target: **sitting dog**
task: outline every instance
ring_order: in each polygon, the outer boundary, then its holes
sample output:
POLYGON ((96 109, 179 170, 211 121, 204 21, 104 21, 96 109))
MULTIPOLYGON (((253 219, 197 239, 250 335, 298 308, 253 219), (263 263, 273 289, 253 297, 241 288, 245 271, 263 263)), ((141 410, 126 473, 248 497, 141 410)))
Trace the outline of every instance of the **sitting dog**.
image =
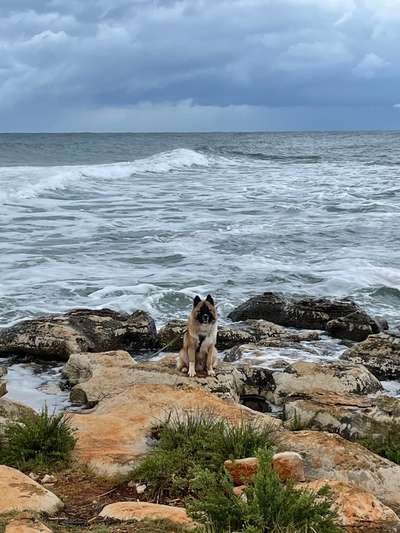
POLYGON ((208 376, 214 376, 215 372, 213 368, 217 358, 216 342, 217 334, 217 314, 215 305, 212 296, 208 295, 204 301, 198 296, 194 297, 193 308, 188 320, 187 329, 183 341, 183 347, 179 354, 177 362, 177 369, 183 372, 187 372, 190 377, 194 377, 197 372, 206 372, 208 376))

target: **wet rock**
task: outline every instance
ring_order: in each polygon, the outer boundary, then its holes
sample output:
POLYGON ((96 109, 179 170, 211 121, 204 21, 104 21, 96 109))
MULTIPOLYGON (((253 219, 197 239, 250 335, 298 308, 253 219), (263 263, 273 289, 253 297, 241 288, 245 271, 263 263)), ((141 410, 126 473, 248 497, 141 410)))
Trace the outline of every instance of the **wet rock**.
POLYGON ((29 407, 19 402, 9 400, 3 397, 0 401, 0 436, 4 431, 4 430, 9 423, 18 422, 22 421, 25 417, 32 417, 36 416, 36 412, 29 407))
POLYGON ((284 432, 273 433, 272 438, 278 451, 295 451, 303 457, 305 468, 305 475, 307 480, 324 479, 329 479, 351 483, 359 488, 370 492, 395 511, 400 511, 400 466, 393 463, 379 456, 359 445, 346 440, 339 436, 324 432, 308 431, 284 432))
POLYGON ((45 359, 66 361, 71 353, 84 352, 96 352, 123 349, 132 352, 139 350, 152 348, 157 342, 155 323, 152 318, 143 311, 137 311, 131 315, 106 309, 99 310, 77 309, 63 315, 53 315, 21 322, 9 328, 0 329, 0 355, 25 355, 45 359))
POLYGON ((305 481, 304 466, 302 456, 295 452, 288 452, 283 452, 274 454, 272 461, 272 465, 273 469, 277 474, 280 480, 284 482, 291 480, 299 482, 305 481))
POLYGON ((50 529, 38 520, 33 517, 31 518, 17 518, 10 521, 7 525, 4 533, 53 533, 50 529))
POLYGON ((370 336, 364 341, 345 351, 341 358, 356 364, 361 364, 368 368, 374 375, 380 379, 387 380, 394 380, 400 378, 400 336, 393 333, 381 333, 379 334, 370 336))
POLYGON ((318 480, 299 485, 298 488, 303 490, 306 489, 312 492, 318 492, 323 486, 329 486, 335 504, 335 508, 338 516, 338 524, 351 533, 395 533, 400 531, 400 520, 393 510, 383 504, 372 494, 360 488, 348 483, 341 481, 328 480, 318 480))
POLYGON ((178 507, 157 504, 145 502, 133 502, 121 502, 113 503, 104 507, 98 516, 105 518, 122 521, 162 520, 166 520, 179 526, 193 527, 197 526, 188 516, 185 509, 178 507))
POLYGON ((277 404, 284 403, 288 397, 295 397, 301 395, 307 394, 312 396, 315 392, 326 391, 340 393, 347 393, 366 394, 376 392, 382 390, 382 385, 364 366, 349 364, 344 362, 324 363, 318 363, 303 361, 299 361, 287 367, 283 372, 277 372, 273 373, 273 379, 275 384, 274 399, 277 404))
POLYGON ((267 427, 271 432, 280 430, 281 422, 267 415, 254 412, 238 404, 225 401, 198 386, 182 384, 175 386, 160 384, 137 384, 116 395, 104 399, 89 413, 71 413, 71 423, 76 429, 77 444, 73 454, 79 461, 93 469, 97 474, 111 477, 128 473, 139 459, 151 449, 151 437, 154 427, 158 426, 170 416, 187 412, 211 412, 215 416, 235 425, 245 420, 267 427))
POLYGON ((0 465, 0 514, 10 513, 16 511, 30 511, 52 515, 56 514, 64 505, 58 497, 21 472, 12 468, 6 466, 0 465))
POLYGON ((228 472, 233 482, 236 486, 247 485, 253 482, 253 481, 258 469, 259 461, 257 457, 250 457, 248 458, 239 459, 233 460, 226 460, 224 463, 225 470, 228 472))
POLYGON ((71 391, 70 397, 72 402, 92 406, 104 398, 114 395, 133 385, 140 384, 163 384, 177 387, 196 384, 213 393, 223 398, 230 399, 238 402, 243 388, 240 375, 237 370, 229 365, 218 364, 215 370, 215 376, 211 377, 204 375, 191 378, 176 369, 176 357, 167 357, 156 363, 150 363, 137 364, 126 351, 113 352, 73 354, 63 369, 63 373, 74 386, 71 391))
POLYGON ((324 330, 329 321, 345 316, 361 310, 354 302, 349 299, 333 300, 322 298, 304 298, 298 300, 275 293, 270 292, 266 292, 251 298, 232 311, 228 316, 234 321, 241 321, 251 319, 263 319, 283 326, 310 329, 317 329, 324 330))
POLYGON ((321 430, 339 434, 346 438, 355 439, 368 437, 374 439, 383 439, 400 432, 400 399, 386 396, 370 397, 351 394, 338 394, 330 392, 315 393, 312 397, 287 402, 284 409, 285 426, 289 428, 296 424, 308 429, 321 430))
POLYGON ((333 337, 343 339, 347 339, 358 342, 365 340, 370 335, 379 333, 382 329, 378 322, 363 311, 356 311, 345 316, 329 321, 326 325, 326 331, 333 337))
POLYGON ((252 396, 256 396, 269 399, 270 397, 270 393, 275 390, 274 371, 270 369, 244 364, 236 367, 236 372, 238 373, 241 384, 242 395, 252 396))

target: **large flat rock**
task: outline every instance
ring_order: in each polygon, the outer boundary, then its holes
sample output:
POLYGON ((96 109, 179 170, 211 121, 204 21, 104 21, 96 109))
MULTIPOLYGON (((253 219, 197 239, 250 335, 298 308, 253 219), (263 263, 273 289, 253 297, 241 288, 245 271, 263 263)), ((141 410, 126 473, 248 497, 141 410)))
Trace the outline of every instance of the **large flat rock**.
POLYGON ((190 528, 196 527, 195 523, 189 517, 184 508, 177 507, 145 502, 118 502, 105 506, 99 515, 100 517, 114 520, 123 521, 161 520, 166 520, 173 524, 190 528))
POLYGON ((64 505, 58 497, 30 478, 21 472, 12 468, 0 464, 0 514, 10 513, 16 511, 30 511, 52 515, 56 514, 64 505))
POLYGON ((346 438, 355 439, 368 437, 374 439, 383 439, 396 434, 400 428, 400 399, 386 396, 371 397, 352 394, 339 394, 321 391, 304 398, 286 402, 284 410, 285 416, 285 426, 290 427, 294 422, 310 429, 327 431, 339 434, 346 438))
POLYGON ((400 509, 400 466, 377 455, 360 445, 348 441, 337 435, 330 434, 325 432, 309 431, 288 432, 284 431, 274 434, 274 441, 279 451, 293 451, 299 453, 304 458, 306 480, 327 479, 349 482, 357 487, 373 494, 397 513, 400 509))
POLYGON ((77 428, 77 444, 74 453, 78 460, 94 469, 97 474, 111 477, 127 473, 139 459, 151 449, 151 437, 152 429, 164 421, 172 414, 186 411, 203 413, 208 410, 216 416, 233 423, 238 423, 243 420, 250 420, 257 424, 265 425, 274 430, 280 430, 281 422, 267 415, 263 415, 232 402, 225 401, 197 386, 182 385, 178 387, 162 384, 139 384, 130 387, 121 393, 102 400, 91 413, 71 414, 71 425, 77 428))
POLYGON ((283 372, 274 372, 273 377, 275 384, 275 389, 274 393, 276 404, 284 403, 288 398, 306 394, 311 397, 315 392, 326 391, 340 394, 345 393, 366 394, 376 392, 382 390, 382 386, 378 379, 371 374, 365 367, 346 362, 335 362, 317 363, 305 361, 299 361, 287 367, 283 372))
POLYGON ((70 397, 74 403, 93 406, 104 398, 117 394, 132 385, 141 384, 163 384, 178 387, 195 384, 223 398, 239 401, 243 386, 239 372, 230 365, 218 363, 215 376, 211 377, 204 375, 191 378, 176 369, 176 356, 166 357, 158 362, 137 364, 127 352, 121 351, 114 352, 92 353, 72 354, 62 371, 73 386, 70 397))
POLYGON ((84 352, 97 352, 123 349, 132 352, 138 350, 151 348, 157 344, 156 328, 153 319, 143 311, 137 311, 132 314, 121 313, 107 309, 98 310, 82 309, 77 309, 62 315, 53 315, 21 322, 9 328, 0 329, 0 355, 24 355, 36 357, 42 359, 66 361, 71 353, 84 352))

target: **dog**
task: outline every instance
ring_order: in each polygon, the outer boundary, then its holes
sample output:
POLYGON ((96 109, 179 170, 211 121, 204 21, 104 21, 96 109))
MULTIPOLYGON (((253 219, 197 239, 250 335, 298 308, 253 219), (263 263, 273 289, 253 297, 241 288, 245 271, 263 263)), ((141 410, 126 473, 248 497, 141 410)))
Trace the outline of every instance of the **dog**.
POLYGON ((204 301, 197 295, 193 301, 193 307, 188 320, 187 329, 184 335, 183 346, 179 354, 177 362, 177 369, 183 372, 187 372, 189 377, 194 377, 197 372, 206 372, 208 376, 214 376, 215 372, 214 368, 217 358, 216 342, 217 336, 217 313, 215 304, 211 295, 208 295, 204 301))

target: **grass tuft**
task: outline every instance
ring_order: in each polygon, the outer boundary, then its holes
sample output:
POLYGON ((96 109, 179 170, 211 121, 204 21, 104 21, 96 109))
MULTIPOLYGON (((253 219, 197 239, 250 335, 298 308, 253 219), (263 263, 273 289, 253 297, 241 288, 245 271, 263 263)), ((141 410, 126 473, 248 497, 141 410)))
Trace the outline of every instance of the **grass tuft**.
POLYGON ((49 414, 46 406, 41 413, 36 416, 25 416, 19 423, 10 423, 5 430, 0 451, 0 463, 15 467, 23 471, 61 468, 69 462, 76 440, 73 434, 69 419, 65 414, 49 414))
POLYGON ((359 439, 357 442, 371 451, 397 464, 400 464, 400 437, 397 432, 392 434, 385 437, 377 438, 371 438, 371 437, 359 439))

